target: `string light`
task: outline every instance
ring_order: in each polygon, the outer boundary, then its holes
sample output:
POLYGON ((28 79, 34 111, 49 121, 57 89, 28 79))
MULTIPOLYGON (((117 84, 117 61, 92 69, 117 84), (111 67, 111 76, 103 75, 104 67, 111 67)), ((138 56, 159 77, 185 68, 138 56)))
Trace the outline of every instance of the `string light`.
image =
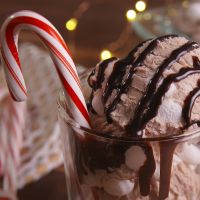
POLYGON ((127 20, 131 22, 135 20, 137 15, 135 10, 129 10, 126 12, 126 16, 127 20))
POLYGON ((112 57, 112 54, 109 50, 105 49, 104 51, 103 49, 100 55, 102 61, 103 60, 108 59, 112 57))
POLYGON ((72 18, 70 19, 66 22, 66 26, 65 24, 67 30, 72 31, 73 31, 77 28, 78 22, 78 20, 76 18, 72 18))
POLYGON ((182 5, 184 8, 188 8, 189 6, 189 1, 188 0, 184 0, 182 3, 182 5))
POLYGON ((145 11, 146 7, 146 3, 143 1, 137 1, 135 5, 135 7, 138 12, 142 12, 145 11))

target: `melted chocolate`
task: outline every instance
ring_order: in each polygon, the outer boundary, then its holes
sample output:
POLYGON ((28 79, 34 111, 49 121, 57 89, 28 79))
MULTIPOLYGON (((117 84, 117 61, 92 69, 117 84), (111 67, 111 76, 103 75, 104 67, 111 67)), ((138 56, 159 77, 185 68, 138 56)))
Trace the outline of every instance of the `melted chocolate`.
POLYGON ((191 121, 191 114, 195 101, 200 95, 200 82, 199 80, 198 85, 194 90, 192 90, 185 100, 183 109, 182 114, 183 117, 185 121, 186 125, 186 127, 189 127, 191 124, 198 123, 200 122, 199 120, 197 121, 195 120, 191 121))
POLYGON ((100 88, 104 80, 104 78, 105 74, 104 74, 106 69, 110 62, 111 62, 117 59, 116 57, 112 57, 112 58, 104 60, 104 61, 99 64, 98 75, 97 73, 97 78, 96 83, 95 81, 92 85, 90 81, 91 77, 95 75, 95 70, 92 71, 88 78, 88 82, 89 86, 93 89, 91 94, 89 102, 88 101, 87 106, 88 110, 94 114, 97 114, 92 105, 92 100, 94 95, 94 91, 95 91, 100 88))
POLYGON ((105 91, 104 90, 103 99, 105 104, 108 98, 111 94, 113 90, 114 89, 118 89, 120 88, 120 84, 122 80, 126 70, 127 66, 132 64, 135 59, 134 53, 135 54, 138 50, 138 49, 142 47, 148 40, 139 44, 132 50, 131 51, 126 58, 122 59, 115 63, 113 70, 108 80, 105 91))
POLYGON ((112 57, 112 58, 107 59, 100 63, 97 76, 97 80, 94 85, 93 88, 93 90, 96 90, 100 88, 103 82, 105 77, 104 78, 105 74, 105 71, 107 67, 109 64, 110 63, 117 59, 116 57, 112 57))
POLYGON ((174 152, 177 145, 176 143, 173 143, 173 141, 169 141, 167 142, 160 142, 160 178, 159 195, 159 200, 165 200, 168 196, 170 187, 171 171, 173 159, 174 152))
MULTIPOLYGON (((139 44, 132 50, 131 51, 126 58, 122 59, 115 63, 113 70, 108 80, 103 96, 103 99, 104 105, 108 99, 108 98, 112 93, 113 89, 116 89, 117 91, 117 96, 119 91, 120 92, 121 83, 124 75, 129 64, 130 65, 131 65, 135 59, 135 55, 134 55, 138 50, 138 49, 144 45, 148 40, 145 41, 139 44)), ((110 116, 110 111, 108 111, 112 109, 111 107, 107 107, 109 108, 105 108, 105 112, 107 119, 107 120, 110 124, 112 121, 111 117, 110 116)))
POLYGON ((155 171, 156 167, 155 161, 152 148, 149 143, 145 143, 144 145, 140 144, 140 145, 143 149, 144 150, 147 157, 146 156, 146 160, 143 166, 140 168, 139 173, 139 180, 140 192, 142 196, 146 196, 150 194, 150 187, 151 179, 155 171))
POLYGON ((103 169, 107 171, 107 172, 111 172, 115 170, 113 169, 119 168, 122 163, 125 163, 125 151, 133 145, 130 143, 120 142, 104 141, 99 140, 95 137, 91 136, 87 136, 84 138, 77 138, 76 141, 76 149, 78 150, 76 154, 77 156, 77 160, 76 162, 80 168, 80 171, 84 173, 87 169, 88 168, 91 172, 95 173, 95 169, 103 169), (87 165, 87 168, 83 167, 87 165))
POLYGON ((144 112, 147 107, 151 101, 156 92, 158 82, 159 82, 162 76, 163 72, 167 69, 169 69, 171 65, 182 57, 186 53, 198 47, 197 43, 193 42, 188 42, 179 48, 173 51, 169 57, 163 61, 163 62, 158 68, 158 69, 152 79, 150 80, 145 94, 138 104, 138 105, 134 114, 134 118, 133 119, 130 123, 129 126, 134 126, 134 128, 136 132, 139 131, 142 125, 140 125, 144 122, 142 121, 144 112))
POLYGON ((90 80, 92 76, 96 75, 95 74, 95 70, 96 69, 92 70, 91 74, 89 75, 87 80, 88 84, 92 89, 93 85, 94 84, 91 84, 90 80))
MULTIPOLYGON (((164 95, 168 90, 170 86, 173 82, 178 82, 184 79, 193 74, 200 73, 200 67, 196 68, 183 68, 176 74, 169 75, 163 82, 159 88, 158 88, 157 92, 152 99, 152 100, 142 120, 142 122, 139 128, 139 130, 143 129, 147 122, 151 119, 156 116, 158 109, 162 102, 162 98, 164 95)), ((135 128, 133 127, 132 127, 134 132, 138 131, 133 129, 135 128)))
MULTIPOLYGON (((115 69, 110 77, 108 82, 107 85, 104 96, 104 103, 106 102, 108 98, 112 93, 113 90, 116 89, 117 93, 112 103, 107 107, 105 113, 110 122, 110 113, 115 109, 117 104, 119 103, 121 95, 126 92, 132 81, 133 74, 135 73, 136 68, 140 66, 148 55, 153 52, 153 51, 157 46, 158 42, 160 42, 168 38, 177 37, 177 35, 165 35, 167 36, 162 36, 152 40, 145 50, 141 53, 137 59, 130 59, 129 57, 131 54, 125 59, 117 62, 116 65, 115 69), (132 65, 126 80, 122 82, 122 80, 126 70, 127 65, 132 65)), ((136 52, 137 50, 139 48, 136 48, 136 52)))

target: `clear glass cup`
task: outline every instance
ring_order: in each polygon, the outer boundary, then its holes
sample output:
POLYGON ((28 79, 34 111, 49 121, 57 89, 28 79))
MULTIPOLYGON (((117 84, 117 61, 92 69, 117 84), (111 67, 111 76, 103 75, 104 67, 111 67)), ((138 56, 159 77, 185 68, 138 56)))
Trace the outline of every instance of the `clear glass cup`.
POLYGON ((200 131, 190 131, 177 136, 169 135, 164 137, 144 138, 139 139, 131 138, 119 138, 102 133, 100 129, 98 132, 82 127, 72 119, 63 93, 61 92, 58 99, 59 122, 61 126, 66 176, 68 200, 144 200, 162 200, 166 199, 173 200, 200 200, 200 156, 200 146, 200 131))

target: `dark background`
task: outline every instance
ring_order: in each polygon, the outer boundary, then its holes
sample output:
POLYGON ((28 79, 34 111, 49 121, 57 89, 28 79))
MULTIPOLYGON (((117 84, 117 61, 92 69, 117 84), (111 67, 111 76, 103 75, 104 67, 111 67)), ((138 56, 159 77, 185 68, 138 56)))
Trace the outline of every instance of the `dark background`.
MULTIPOLYGON (((72 52, 74 58, 76 62, 80 63, 87 66, 94 65, 98 61, 99 57, 99 52, 104 48, 111 42, 117 39, 122 31, 125 29, 127 21, 126 22, 125 14, 128 9, 134 8, 134 0, 91 0, 89 1, 73 0, 8 0, 3 0, 3 4, 1 4, 0 9, 0 24, 2 24, 3 20, 9 15, 16 11, 25 9, 29 9, 37 12, 43 15, 48 19, 55 25, 62 35, 69 46, 72 52), (82 2, 89 2, 90 6, 87 12, 83 14, 79 22, 78 27, 75 34, 67 31, 65 27, 65 24, 68 19, 72 17, 75 11, 82 2), (74 40, 76 45, 72 44, 72 39, 74 40)), ((157 7, 166 5, 173 4, 178 1, 164 0, 146 0, 147 4, 147 9, 151 9, 157 7)), ((140 39, 133 33, 132 42, 134 44, 140 39)), ((24 38, 28 40, 32 39, 33 40, 32 36, 27 39, 28 36, 24 38)), ((39 41, 36 39, 37 43, 39 41)))

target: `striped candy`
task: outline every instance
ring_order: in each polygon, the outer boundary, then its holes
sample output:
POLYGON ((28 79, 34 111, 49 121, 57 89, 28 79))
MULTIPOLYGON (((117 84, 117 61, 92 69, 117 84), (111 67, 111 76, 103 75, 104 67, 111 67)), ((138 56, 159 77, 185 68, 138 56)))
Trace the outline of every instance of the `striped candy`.
POLYGON ((2 45, 1 49, 2 57, 4 61, 4 68, 6 73, 6 77, 9 89, 12 96, 15 100, 20 101, 24 101, 27 97, 27 92, 25 83, 21 69, 20 64, 17 45, 18 41, 18 36, 21 29, 31 30, 37 34, 48 48, 52 59, 54 63, 67 97, 68 105, 76 122, 85 127, 90 127, 89 116, 83 95, 81 90, 80 83, 77 73, 76 68, 70 54, 69 50, 64 41, 58 32, 52 24, 46 19, 42 16, 34 12, 30 11, 19 11, 7 18, 2 27, 1 32, 1 39, 2 45))
POLYGON ((17 177, 20 164, 20 151, 22 144, 22 139, 25 126, 25 121, 26 105, 24 102, 18 103, 14 102, 10 97, 4 87, 0 87, 0 104, 3 108, 1 109, 0 116, 1 116, 0 123, 0 176, 3 176, 3 186, 2 190, 4 193, 0 192, 0 199, 7 193, 8 193, 14 197, 16 193, 18 187, 17 182, 18 184, 17 177))

